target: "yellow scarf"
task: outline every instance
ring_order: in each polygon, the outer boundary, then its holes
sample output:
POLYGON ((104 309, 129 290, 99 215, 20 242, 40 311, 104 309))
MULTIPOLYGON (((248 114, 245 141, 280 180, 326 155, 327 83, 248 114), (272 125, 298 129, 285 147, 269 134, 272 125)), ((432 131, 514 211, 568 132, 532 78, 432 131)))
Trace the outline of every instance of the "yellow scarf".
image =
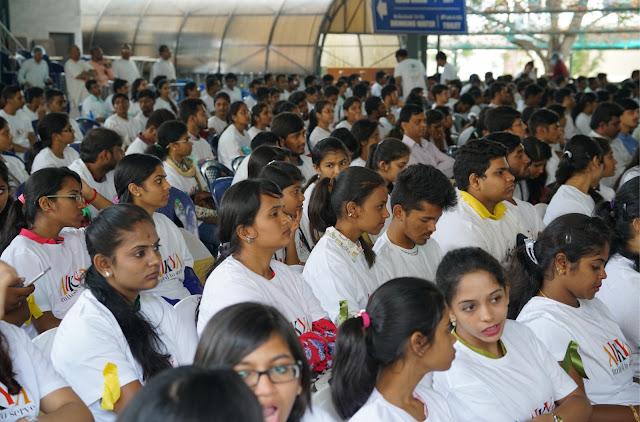
POLYGON ((501 202, 498 203, 493 211, 493 214, 479 201, 472 195, 465 191, 460 191, 461 197, 470 207, 474 209, 483 220, 488 218, 495 220, 500 220, 505 214, 507 207, 501 202))

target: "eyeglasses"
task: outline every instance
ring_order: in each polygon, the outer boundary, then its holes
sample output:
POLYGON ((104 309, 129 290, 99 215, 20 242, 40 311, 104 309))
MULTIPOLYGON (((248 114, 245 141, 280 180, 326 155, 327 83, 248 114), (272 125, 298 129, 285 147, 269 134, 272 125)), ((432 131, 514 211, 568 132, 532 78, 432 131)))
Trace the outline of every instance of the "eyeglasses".
POLYGON ((59 132, 64 132, 73 133, 74 131, 75 130, 71 127, 65 129, 63 129, 59 132))
POLYGON ((172 142, 176 144, 185 143, 193 143, 193 140, 189 139, 185 139, 187 140, 183 140, 172 142))
POLYGON ((255 387, 259 382, 261 376, 266 375, 272 383, 277 384, 290 382, 299 378, 301 373, 302 362, 296 360, 296 364, 281 365, 275 366, 265 371, 245 370, 236 371, 249 387, 255 387))
POLYGON ((84 202, 85 202, 85 199, 79 194, 75 195, 48 195, 44 197, 49 198, 74 198, 77 203, 84 202))

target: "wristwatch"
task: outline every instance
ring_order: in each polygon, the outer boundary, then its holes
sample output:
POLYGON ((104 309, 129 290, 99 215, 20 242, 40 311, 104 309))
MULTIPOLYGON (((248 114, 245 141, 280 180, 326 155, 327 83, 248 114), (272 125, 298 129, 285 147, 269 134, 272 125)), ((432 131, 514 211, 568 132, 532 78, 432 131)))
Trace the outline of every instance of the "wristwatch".
POLYGON ((552 412, 552 414, 554 422, 563 422, 563 418, 559 415, 554 412, 552 412))

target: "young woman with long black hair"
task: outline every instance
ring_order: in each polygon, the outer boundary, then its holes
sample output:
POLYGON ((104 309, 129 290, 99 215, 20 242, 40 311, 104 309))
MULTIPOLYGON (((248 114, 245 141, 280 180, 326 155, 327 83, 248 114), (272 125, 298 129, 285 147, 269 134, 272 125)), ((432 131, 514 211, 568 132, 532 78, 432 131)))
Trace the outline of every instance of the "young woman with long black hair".
POLYGON ((593 187, 598 185, 604 168, 604 157, 603 152, 597 141, 590 137, 581 135, 576 135, 566 143, 556 173, 555 178, 558 188, 548 205, 543 220, 546 226, 559 216, 570 213, 580 213, 591 216, 596 204, 603 198, 593 187))
POLYGON ((326 100, 318 100, 310 114, 310 122, 308 130, 309 136, 309 146, 312 150, 320 140, 330 137, 332 124, 334 119, 334 109, 331 103, 326 100))
MULTIPOLYGON (((298 271, 274 259, 274 253, 290 244, 292 239, 291 220, 283 211, 282 192, 273 182, 262 179, 241 181, 226 192, 221 206, 219 239, 221 243, 221 252, 206 283, 198 315, 198 333, 202 333, 208 321, 223 308, 239 302, 258 302, 276 307, 289 320, 303 340, 318 339, 321 348, 332 342, 336 330, 334 325, 326 319, 326 313, 298 271), (315 337, 314 331, 327 332, 328 336, 315 337)), ((323 351, 319 354, 310 352, 311 362, 316 370, 324 369, 330 363, 323 351)), ((307 345, 314 350, 313 341, 307 345)))
POLYGON ((85 278, 87 288, 76 302, 57 330, 51 354, 53 366, 70 384, 90 409, 96 421, 115 421, 116 417, 148 380, 165 369, 191 363, 197 340, 192 329, 185 328, 176 311, 164 299, 145 292, 157 286, 161 268, 159 241, 152 218, 143 208, 129 204, 119 204, 102 211, 86 230, 86 241, 91 263, 85 278))
POLYGON ((604 219, 609 227, 612 238, 608 261, 605 267, 607 274, 607 280, 596 294, 596 298, 602 300, 615 318, 632 349, 634 364, 634 378, 640 379, 640 330, 638 330, 638 321, 640 321, 640 309, 637 305, 637 300, 640 295, 639 271, 640 270, 640 177, 635 177, 620 187, 613 200, 601 202, 596 208, 597 215, 604 219))
POLYGON ((39 120, 37 128, 40 140, 35 143, 31 154, 34 158, 30 167, 31 174, 44 167, 68 167, 75 159, 79 158, 78 152, 74 149, 67 146, 75 141, 73 128, 71 127, 68 114, 62 113, 51 113, 39 120))
POLYGON ((234 101, 229 108, 229 114, 230 124, 219 137, 218 144, 218 160, 228 168, 232 168, 232 162, 235 157, 243 155, 248 155, 250 152, 251 136, 247 133, 247 128, 250 122, 250 114, 246 105, 241 101, 234 101))
POLYGON ((448 309, 442 295, 430 281, 416 278, 397 278, 385 283, 370 296, 367 307, 341 325, 336 348, 331 386, 332 399, 338 413, 341 417, 354 422, 453 421, 453 414, 445 398, 435 391, 420 383, 427 373, 448 370, 456 354, 453 345, 455 338, 450 332, 448 309))
POLYGON ((170 93, 171 89, 170 82, 166 79, 162 79, 157 82, 156 90, 157 96, 154 107, 154 110, 162 109, 166 109, 172 112, 176 115, 178 114, 178 109, 175 103, 170 97, 170 93))
POLYGON ((389 216, 386 206, 388 195, 384 179, 374 171, 361 167, 349 167, 340 173, 335 179, 327 178, 322 179, 317 183, 311 196, 309 207, 309 217, 311 229, 324 234, 315 246, 305 266, 303 276, 333 321, 337 321, 340 313, 345 311, 341 303, 346 303, 351 313, 366 306, 368 296, 379 286, 380 282, 373 268, 375 257, 372 247, 362 236, 367 233, 378 234, 389 216))
POLYGON ((467 247, 454 250, 446 254, 437 270, 436 281, 450 307, 449 314, 454 327, 453 333, 459 341, 455 344, 456 356, 450 371, 434 374, 434 388, 445 396, 456 416, 455 420, 466 421, 557 421, 586 422, 592 410, 584 394, 556 362, 531 330, 519 323, 506 319, 509 301, 506 278, 501 264, 486 251, 475 247, 467 247), (516 387, 526 384, 526 389, 516 387))
POLYGON ((509 315, 528 326, 544 344, 554 358, 585 393, 594 406, 591 421, 609 421, 616 420, 632 422, 640 408, 640 385, 633 381, 634 371, 630 346, 614 317, 604 303, 595 297, 607 277, 605 266, 609 253, 609 227, 599 218, 576 214, 567 214, 558 218, 548 225, 535 243, 528 242, 518 247, 510 268, 509 280, 511 285, 509 315))
POLYGON ((161 161, 155 157, 144 154, 132 154, 123 158, 116 167, 114 178, 115 187, 120 203, 129 203, 140 206, 153 218, 156 231, 161 240, 159 250, 162 260, 160 277, 157 286, 148 292, 164 297, 171 303, 197 292, 191 292, 184 284, 186 267, 194 268, 194 260, 178 227, 164 215, 155 211, 166 205, 169 198, 169 193, 171 186, 166 179, 166 175, 161 161))
POLYGON ((247 132, 251 140, 259 133, 263 131, 268 130, 273 116, 268 104, 262 103, 258 103, 251 108, 251 126, 247 132))
POLYGON ((86 248, 84 230, 78 228, 84 218, 83 208, 92 203, 98 210, 112 204, 81 180, 76 173, 63 167, 59 168, 50 167, 40 170, 29 177, 25 185, 24 192, 10 207, 0 237, 0 248, 4 260, 14 267, 23 278, 31 279, 51 267, 49 271, 35 283, 36 288, 30 305, 33 325, 41 333, 58 325, 84 288, 83 275, 89 267, 90 261, 86 248))
POLYGON ((202 333, 194 360, 194 365, 208 367, 231 367, 241 376, 257 397, 261 405, 265 422, 331 422, 332 420, 326 413, 317 407, 311 407, 311 373, 307 357, 291 324, 275 307, 257 303, 240 303, 225 308, 213 316, 202 333))
MULTIPOLYGON (((0 385, 3 397, 0 418, 15 421, 38 420, 56 422, 88 422, 93 420, 88 409, 64 380, 53 368, 49 361, 31 341, 24 331, 4 321, 0 321, 0 385)), ((0 318, 4 318, 5 300, 11 293, 12 286, 24 282, 25 278, 19 278, 14 268, 0 260, 0 318)))

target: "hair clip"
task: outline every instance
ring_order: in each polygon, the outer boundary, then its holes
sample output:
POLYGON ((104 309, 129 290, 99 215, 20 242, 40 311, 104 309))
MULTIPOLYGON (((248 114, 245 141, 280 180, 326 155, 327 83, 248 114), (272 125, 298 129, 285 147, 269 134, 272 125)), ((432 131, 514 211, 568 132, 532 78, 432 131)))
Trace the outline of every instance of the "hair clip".
POLYGON ((572 158, 572 155, 571 151, 565 150, 563 153, 563 155, 567 155, 570 158, 572 158))
POLYGON ((24 194, 21 194, 17 199, 24 205, 25 203, 25 199, 24 194))
POLYGON ((570 233, 566 233, 565 238, 565 243, 567 244, 571 244, 572 240, 571 234, 570 233))
POLYGON ((364 310, 361 310, 356 313, 356 317, 362 318, 363 322, 363 326, 365 329, 369 327, 370 325, 370 318, 366 312, 366 310, 362 309, 364 310))
POLYGON ((525 238, 524 241, 527 255, 532 262, 537 265, 539 264, 537 258, 536 259, 534 248, 535 244, 535 240, 531 238, 525 238))

